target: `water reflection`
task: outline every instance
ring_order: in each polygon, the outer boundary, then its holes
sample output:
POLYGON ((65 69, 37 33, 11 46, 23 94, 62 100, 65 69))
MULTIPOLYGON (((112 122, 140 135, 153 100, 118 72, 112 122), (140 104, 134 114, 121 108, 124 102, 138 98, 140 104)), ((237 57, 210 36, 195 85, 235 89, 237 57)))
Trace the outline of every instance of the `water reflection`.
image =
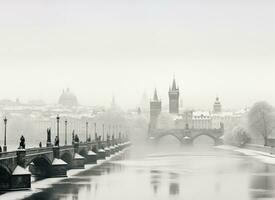
POLYGON ((275 168, 273 165, 269 165, 263 164, 258 163, 255 167, 255 164, 252 169, 253 175, 252 173, 251 179, 251 183, 250 187, 251 191, 251 195, 252 199, 273 199, 274 197, 275 183, 275 168))
POLYGON ((161 176, 161 172, 157 170, 150 170, 150 174, 151 180, 150 182, 153 187, 154 194, 156 195, 158 193, 158 189, 160 185, 161 176))
POLYGON ((138 200, 142 199, 151 200, 182 199, 203 200, 226 200, 239 199, 243 200, 256 199, 273 199, 275 188, 275 167, 271 165, 263 164, 251 158, 242 155, 213 151, 208 151, 201 152, 185 149, 185 151, 162 154, 156 153, 142 157, 131 157, 125 160, 124 156, 115 161, 109 162, 91 169, 83 172, 72 178, 66 179, 39 193, 31 196, 26 200, 72 200, 70 199, 81 200, 91 199, 100 200, 105 200, 109 199, 116 200, 138 200))
POLYGON ((174 195, 179 195, 180 187, 178 180, 179 182, 179 174, 177 173, 169 173, 170 181, 171 181, 170 183, 169 190, 169 194, 173 196, 174 195))
POLYGON ((177 183, 170 183, 169 192, 170 195, 178 195, 179 193, 179 184, 177 183))

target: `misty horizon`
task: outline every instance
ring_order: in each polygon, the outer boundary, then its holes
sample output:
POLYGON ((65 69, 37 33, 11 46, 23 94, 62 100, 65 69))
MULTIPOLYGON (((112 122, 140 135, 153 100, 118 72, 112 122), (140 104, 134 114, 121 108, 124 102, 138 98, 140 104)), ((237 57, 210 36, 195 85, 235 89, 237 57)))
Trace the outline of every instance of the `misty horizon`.
POLYGON ((194 108, 198 109, 211 110, 216 97, 219 97, 224 109, 242 109, 264 99, 270 103, 275 105, 275 95, 270 88, 273 78, 272 68, 265 68, 265 71, 260 68, 250 68, 246 67, 238 68, 225 68, 219 67, 205 68, 197 66, 193 68, 191 67, 172 68, 160 67, 142 68, 134 67, 90 67, 65 67, 53 68, 43 67, 1 68, 3 77, 0 81, 0 88, 1 92, 0 99, 9 99, 14 100, 19 97, 20 102, 27 102, 33 100, 42 100, 49 104, 56 104, 63 89, 69 88, 77 97, 80 105, 99 106, 109 107, 114 95, 117 104, 124 109, 134 109, 140 106, 142 100, 142 96, 146 93, 148 99, 152 99, 155 87, 164 106, 168 104, 168 91, 173 79, 173 74, 175 74, 176 81, 180 89, 180 96, 182 100, 183 109, 189 109, 194 108), (258 78, 260 82, 254 81, 258 78))
POLYGON ((174 73, 178 83, 184 108, 211 110, 216 96, 220 97, 224 109, 241 109, 263 99, 275 106, 275 94, 272 89, 274 77, 274 57, 275 47, 273 19, 275 18, 273 1, 268 0, 260 1, 210 1, 180 1, 176 0, 157 2, 153 0, 141 2, 133 0, 127 2, 123 1, 94 1, 81 0, 77 2, 73 1, 41 1, 27 0, 23 2, 18 0, 1 1, 0 12, 0 67, 2 74, 0 81, 0 99, 13 99, 19 98, 23 103, 35 99, 41 99, 48 103, 56 103, 63 89, 68 88, 77 96, 80 104, 106 106, 110 104, 113 94, 116 98, 117 104, 126 109, 139 107, 144 90, 151 99, 156 87, 164 105, 168 103, 168 89, 171 84, 174 73))

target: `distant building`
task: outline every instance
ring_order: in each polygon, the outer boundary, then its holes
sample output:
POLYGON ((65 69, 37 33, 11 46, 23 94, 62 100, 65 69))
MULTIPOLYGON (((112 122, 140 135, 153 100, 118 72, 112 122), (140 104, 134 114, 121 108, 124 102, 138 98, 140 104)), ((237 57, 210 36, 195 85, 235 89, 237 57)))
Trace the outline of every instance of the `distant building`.
POLYGON ((175 77, 173 80, 172 87, 169 88, 169 93, 168 91, 169 99, 169 113, 172 114, 179 114, 179 89, 176 84, 175 77))
POLYGON ((212 118, 210 112, 195 111, 194 113, 193 111, 192 120, 192 125, 191 125, 193 129, 212 129, 212 118))
POLYGON ((150 128, 166 128, 189 129, 217 129, 221 128, 221 123, 227 130, 237 125, 241 121, 243 116, 247 113, 247 109, 236 112, 224 112, 222 109, 222 105, 220 101, 219 97, 216 97, 213 107, 213 111, 204 111, 192 110, 182 111, 183 104, 180 95, 179 88, 177 85, 174 77, 172 85, 169 89, 168 96, 169 94, 169 113, 162 113, 162 102, 159 100, 156 89, 155 91, 153 100, 150 103, 150 128), (173 123, 171 126, 171 122, 173 123), (178 109, 181 108, 181 110, 178 109))
POLYGON ((216 101, 214 102, 213 109, 213 113, 221 113, 222 112, 222 108, 221 103, 219 100, 219 97, 216 97, 216 101))
POLYGON ((221 123, 223 123, 225 128, 228 129, 232 128, 239 124, 242 119, 243 116, 247 114, 247 110, 245 109, 235 112, 228 112, 214 113, 211 115, 212 119, 212 127, 215 128, 219 128, 221 123))
POLYGON ((155 90, 153 99, 150 103, 150 128, 156 128, 159 116, 161 112, 161 108, 162 106, 161 102, 158 97, 156 88, 155 90))
POLYGON ((183 129, 212 129, 212 117, 210 112, 204 111, 187 111, 182 114, 181 114, 179 118, 175 120, 175 122, 176 128, 183 129))
POLYGON ((77 98, 74 94, 70 92, 69 87, 67 90, 63 90, 63 92, 60 97, 58 102, 59 104, 64 106, 67 107, 73 107, 78 106, 78 103, 77 98))

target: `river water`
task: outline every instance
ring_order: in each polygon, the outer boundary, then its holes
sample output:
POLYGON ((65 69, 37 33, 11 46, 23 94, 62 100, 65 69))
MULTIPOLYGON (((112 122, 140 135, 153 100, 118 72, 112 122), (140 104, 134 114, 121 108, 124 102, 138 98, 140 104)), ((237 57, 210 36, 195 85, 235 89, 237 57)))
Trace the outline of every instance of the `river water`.
POLYGON ((129 151, 116 159, 82 172, 79 174, 56 183, 50 187, 25 199, 28 200, 98 200, 163 200, 171 199, 202 200, 236 200, 259 199, 273 199, 275 196, 275 169, 273 165, 261 163, 252 157, 230 152, 219 150, 212 148, 198 149, 194 148, 190 149, 183 148, 173 149, 138 147, 133 146, 129 151))

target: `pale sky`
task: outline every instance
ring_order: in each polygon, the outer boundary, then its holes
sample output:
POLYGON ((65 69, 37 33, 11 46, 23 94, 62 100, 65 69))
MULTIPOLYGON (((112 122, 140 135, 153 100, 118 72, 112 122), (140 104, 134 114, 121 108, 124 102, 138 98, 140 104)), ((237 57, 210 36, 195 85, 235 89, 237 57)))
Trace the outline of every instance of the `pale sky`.
POLYGON ((140 102, 141 97, 144 90, 151 96, 155 87, 159 90, 159 94, 165 104, 168 100, 167 92, 174 73, 179 84, 184 107, 191 108, 211 109, 215 96, 219 95, 225 108, 240 108, 250 105, 259 100, 266 100, 275 106, 275 27, 274 23, 275 15, 275 3, 271 0, 173 0, 160 1, 152 0, 49 0, 1 0, 0 5, 0 99, 8 98, 13 99, 18 97, 23 101, 34 99, 42 99, 49 103, 56 103, 63 88, 69 87, 77 96, 81 104, 90 105, 108 105, 114 93, 119 105, 126 108, 136 107, 140 102))

